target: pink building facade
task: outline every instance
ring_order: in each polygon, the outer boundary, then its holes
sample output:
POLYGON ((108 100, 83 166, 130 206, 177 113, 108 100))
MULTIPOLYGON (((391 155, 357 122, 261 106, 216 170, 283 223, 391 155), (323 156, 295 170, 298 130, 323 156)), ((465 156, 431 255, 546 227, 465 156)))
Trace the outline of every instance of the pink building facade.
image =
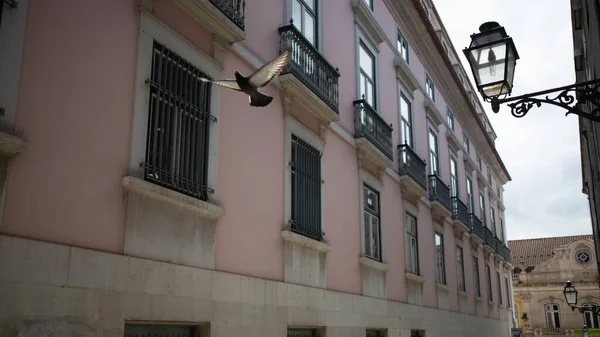
POLYGON ((19 0, 3 2, 0 25, 0 188, 0 336, 142 336, 158 334, 165 336, 421 336, 508 335, 513 324, 510 252, 506 246, 502 186, 511 179, 494 146, 495 135, 431 1, 352 0, 169 0, 53 1, 19 0), (244 94, 198 80, 232 78, 235 70, 247 75, 288 47, 293 55, 281 75, 263 91, 275 99, 265 108, 252 108, 244 94))

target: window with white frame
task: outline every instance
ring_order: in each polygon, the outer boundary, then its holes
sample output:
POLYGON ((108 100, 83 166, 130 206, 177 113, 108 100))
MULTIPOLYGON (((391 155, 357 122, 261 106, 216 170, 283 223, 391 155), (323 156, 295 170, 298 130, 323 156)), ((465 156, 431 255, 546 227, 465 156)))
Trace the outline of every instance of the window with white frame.
POLYGON ((444 240, 443 235, 436 232, 435 235, 435 247, 436 267, 435 272, 436 270, 436 282, 442 284, 446 284, 445 262, 444 257, 444 240))
POLYGON ((476 157, 477 167, 480 172, 483 172, 482 159, 480 155, 481 154, 476 154, 476 157))
POLYGON ((406 212, 405 220, 406 218, 406 245, 405 243, 406 251, 406 271, 414 274, 419 275, 419 254, 417 218, 406 212))
POLYGON ((427 97, 428 97, 433 101, 435 101, 435 89, 434 84, 432 80, 427 73, 426 75, 425 89, 426 93, 427 97))
POLYGON ((435 175, 433 174, 438 174, 439 170, 438 144, 438 137, 436 133, 431 129, 429 129, 429 160, 430 174, 435 175))
POLYGON ((485 273, 487 285, 487 293, 488 299, 489 301, 493 301, 492 283, 491 278, 491 270, 489 265, 487 264, 486 263, 485 273))
POLYGON ((560 311, 560 307, 558 304, 550 303, 549 303, 544 306, 546 318, 546 327, 549 328, 562 328, 560 311))
MULTIPOLYGON (((594 314, 592 311, 585 311, 584 314, 584 324, 589 328, 600 328, 599 316, 594 314)), ((584 307, 594 307, 598 305, 597 303, 585 303, 581 305, 584 307)))
POLYGON ((404 35, 401 33, 399 29, 398 28, 397 35, 397 49, 400 55, 408 65, 409 62, 409 49, 408 42, 404 35))
POLYGON ((360 98, 365 99, 368 104, 376 110, 376 83, 375 74, 376 70, 375 66, 376 60, 374 55, 361 39, 359 43, 359 61, 360 75, 359 73, 360 98))
POLYGON ((365 249, 365 255, 368 257, 381 262, 381 249, 380 218, 380 210, 379 193, 372 189, 368 185, 363 185, 364 195, 364 227, 365 249))
POLYGON ((318 39, 317 18, 317 0, 292 0, 292 17, 294 25, 316 49, 318 45, 317 40, 318 39))
POLYGON ((458 197, 458 168, 457 161, 453 155, 450 155, 450 182, 451 196, 454 197, 458 197))
POLYGON ((465 135, 463 135, 463 146, 466 152, 469 154, 471 153, 470 145, 470 141, 468 137, 465 135))
POLYGON ((474 200, 473 187, 472 180, 468 175, 466 179, 467 201, 469 213, 474 213, 474 200))
MULTIPOLYGON (((512 306, 512 294, 510 290, 510 286, 508 277, 505 277, 505 291, 507 295, 507 308, 511 308, 512 306)), ((519 317, 518 315, 517 317, 519 317)))
POLYGON ((458 246, 456 248, 457 267, 458 281, 458 289, 461 291, 466 291, 466 281, 465 277, 464 260, 463 250, 462 247, 458 246))
POLYGON ((485 202, 485 198, 483 194, 481 192, 480 194, 479 202, 480 210, 480 215, 483 226, 485 227, 487 223, 486 221, 485 202))
POLYGON ((421 1, 421 5, 422 5, 425 11, 427 18, 430 18, 429 10, 427 6, 424 1, 421 1))
POLYGON ((450 129, 454 131, 455 129, 455 121, 453 112, 449 109, 447 111, 447 124, 450 129))
POLYGON ((446 41, 442 41, 442 44, 445 51, 448 56, 450 55, 449 52, 449 50, 446 43, 444 42, 446 41))
POLYGON ((480 277, 478 257, 474 256, 472 258, 472 265, 474 281, 475 295, 475 296, 480 297, 481 297, 480 277))
MULTIPOLYGON (((492 173, 488 165, 487 178, 488 176, 488 183, 489 183, 492 188, 493 186, 493 182, 492 173)), ((493 192, 493 189, 492 190, 493 192)))
POLYGON ((500 273, 501 272, 497 271, 497 288, 498 292, 499 304, 502 305, 503 303, 502 291, 501 282, 501 278, 500 273))
POLYGON ((504 243, 504 223, 502 217, 499 216, 498 218, 499 222, 499 227, 498 225, 499 231, 499 237, 504 243))
POLYGON ((373 10, 373 0, 363 0, 368 7, 372 10, 373 10))
POLYGON ((412 120, 412 105, 409 99, 401 92, 399 96, 400 96, 400 104, 401 128, 400 126, 401 134, 401 144, 405 144, 413 148, 413 143, 412 120))
POLYGON ((495 235, 498 237, 499 237, 499 232, 496 227, 496 221, 495 210, 490 204, 490 217, 491 225, 495 235))

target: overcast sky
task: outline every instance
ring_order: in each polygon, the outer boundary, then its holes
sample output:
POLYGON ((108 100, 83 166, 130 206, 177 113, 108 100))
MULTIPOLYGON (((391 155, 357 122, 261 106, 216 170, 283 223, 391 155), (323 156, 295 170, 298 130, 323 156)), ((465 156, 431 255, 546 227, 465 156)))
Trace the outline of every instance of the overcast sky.
MULTIPOLYGON (((484 103, 487 114, 497 134, 496 146, 512 178, 511 182, 505 185, 506 226, 509 240, 541 237, 591 234, 591 225, 587 198, 582 192, 581 170, 578 127, 578 119, 575 115, 564 116, 565 110, 546 105, 533 109, 523 118, 514 118, 506 105, 502 105, 498 114, 492 112, 489 103, 484 103)), ((470 44, 470 34, 478 32, 478 27, 485 21, 495 21, 505 27, 507 34, 512 37, 520 57, 516 65, 513 96, 571 84, 575 81, 571 22, 570 15, 570 1, 562 0, 433 0, 465 69, 470 72, 462 50, 470 44)))

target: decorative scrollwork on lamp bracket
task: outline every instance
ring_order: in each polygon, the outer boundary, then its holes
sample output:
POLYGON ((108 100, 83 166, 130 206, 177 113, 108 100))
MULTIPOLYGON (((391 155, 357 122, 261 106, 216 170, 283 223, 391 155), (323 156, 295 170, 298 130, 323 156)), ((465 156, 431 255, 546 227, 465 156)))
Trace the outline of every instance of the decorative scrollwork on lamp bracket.
POLYGON ((511 109, 511 114, 515 117, 520 118, 526 115, 532 107, 539 107, 543 104, 551 104, 568 110, 565 115, 574 114, 592 120, 596 122, 600 122, 600 80, 595 80, 584 82, 562 87, 514 97, 504 98, 500 98, 494 97, 489 100, 495 113, 499 111, 500 104, 506 103, 511 109), (581 110, 577 105, 589 103, 593 105, 592 111, 588 113, 581 110), (561 92, 552 99, 548 94, 559 92, 561 92), (541 98, 535 97, 546 95, 545 98, 541 98))

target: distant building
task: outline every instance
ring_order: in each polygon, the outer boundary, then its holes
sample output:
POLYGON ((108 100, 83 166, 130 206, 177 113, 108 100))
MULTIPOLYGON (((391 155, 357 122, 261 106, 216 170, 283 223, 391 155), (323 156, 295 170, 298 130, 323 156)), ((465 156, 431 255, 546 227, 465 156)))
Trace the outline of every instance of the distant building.
MULTIPOLYGON (((596 0, 571 0, 573 42, 574 54, 574 61, 576 76, 576 82, 584 82, 596 79, 600 71, 600 2, 596 0)), ((600 166, 600 136, 597 123, 580 117, 579 121, 580 133, 580 145, 582 169, 582 192, 588 195, 594 240, 597 247, 595 251, 596 261, 600 261, 600 253, 599 249, 600 237, 599 211, 600 205, 600 181, 598 177, 600 166)), ((580 106, 587 111, 593 111, 594 107, 590 103, 580 106)))
POLYGON ((571 280, 578 290, 578 305, 592 304, 600 304, 600 295, 598 290, 597 261, 594 252, 593 235, 581 235, 579 236, 556 237, 507 241, 513 255, 514 273, 512 277, 514 293, 514 307, 515 315, 519 320, 526 336, 567 336, 574 335, 574 329, 580 328, 585 324, 591 328, 600 328, 599 319, 588 313, 583 315, 569 307, 564 299, 563 288, 566 281, 571 280))

